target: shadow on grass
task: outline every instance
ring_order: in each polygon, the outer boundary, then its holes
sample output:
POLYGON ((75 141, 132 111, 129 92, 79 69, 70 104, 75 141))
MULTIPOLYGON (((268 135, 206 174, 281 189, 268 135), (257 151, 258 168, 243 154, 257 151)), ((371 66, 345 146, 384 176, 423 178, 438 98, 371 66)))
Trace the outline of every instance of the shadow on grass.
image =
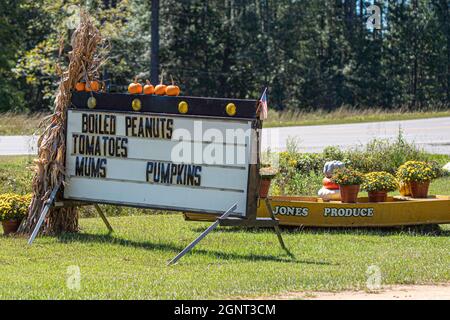
MULTIPOLYGON (((352 235, 368 235, 385 236, 396 235, 419 236, 442 237, 450 237, 450 230, 444 230, 438 225, 418 225, 416 226, 392 227, 356 227, 352 228, 338 227, 330 228, 332 227, 302 227, 280 226, 282 234, 299 234, 303 233, 308 234, 332 234, 341 235, 345 234, 352 235)), ((273 232, 273 229, 269 228, 252 228, 246 229, 234 227, 224 227, 217 230, 216 232, 223 232, 227 233, 240 232, 265 233, 273 232)), ((192 229, 194 232, 203 232, 205 228, 197 227, 192 229)))
MULTIPOLYGON (((79 242, 82 243, 106 243, 128 247, 141 248, 147 250, 157 250, 173 252, 175 254, 181 252, 185 247, 168 243, 157 243, 146 241, 141 242, 120 238, 110 234, 98 235, 100 234, 72 233, 66 233, 59 236, 58 240, 63 243, 79 242)), ((261 261, 275 262, 292 263, 304 264, 325 265, 337 265, 337 264, 320 261, 298 260, 293 254, 288 251, 284 254, 288 257, 278 257, 274 256, 250 254, 246 255, 222 252, 200 249, 196 249, 194 254, 209 255, 214 255, 216 258, 232 260, 261 261)))

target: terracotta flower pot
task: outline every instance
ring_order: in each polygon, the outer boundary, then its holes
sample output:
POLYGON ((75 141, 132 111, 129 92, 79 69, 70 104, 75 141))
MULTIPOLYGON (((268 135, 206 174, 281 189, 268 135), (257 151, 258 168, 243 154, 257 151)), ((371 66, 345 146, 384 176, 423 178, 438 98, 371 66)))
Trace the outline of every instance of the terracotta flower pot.
POLYGON ((344 203, 356 203, 358 195, 360 189, 360 185, 340 185, 339 188, 340 186, 341 201, 344 203))
POLYGON ((399 191, 402 196, 411 196, 411 190, 410 183, 408 182, 400 182, 399 187, 399 191))
POLYGON ((372 192, 368 192, 369 203, 370 202, 386 202, 387 200, 387 192, 385 191, 370 191, 372 192))
POLYGON ((2 221, 3 231, 4 231, 4 235, 9 235, 9 234, 17 232, 18 229, 20 225, 21 221, 15 220, 9 220, 5 221, 2 221))
POLYGON ((410 182, 411 192, 413 198, 427 198, 428 196, 428 191, 430 183, 430 181, 422 182, 417 182, 413 181, 415 182, 410 182))
POLYGON ((260 181, 260 187, 259 194, 260 198, 267 198, 269 191, 271 183, 271 179, 266 179, 262 178, 260 181))

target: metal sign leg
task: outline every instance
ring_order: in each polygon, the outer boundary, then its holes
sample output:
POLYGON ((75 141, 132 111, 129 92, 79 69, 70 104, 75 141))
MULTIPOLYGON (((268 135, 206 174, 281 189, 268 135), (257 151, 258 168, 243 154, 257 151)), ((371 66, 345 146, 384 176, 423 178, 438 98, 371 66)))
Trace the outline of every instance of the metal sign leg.
POLYGON ((108 229, 111 234, 113 231, 113 229, 106 217, 105 215, 98 204, 94 204, 94 206, 97 212, 101 218, 108 229))
MULTIPOLYGON (((278 225, 277 224, 274 228, 281 246, 283 249, 287 251, 287 249, 282 238, 280 229, 278 225)), ((265 198, 265 203, 268 210, 273 220, 275 220, 275 216, 270 202, 268 198, 265 198)))
POLYGON ((174 264, 180 259, 187 253, 199 242, 207 235, 219 225, 219 220, 227 218, 231 213, 237 209, 237 203, 236 203, 231 207, 217 220, 209 227, 197 238, 184 249, 175 257, 167 264, 169 266, 174 264))
POLYGON ((47 215, 51 205, 52 205, 58 191, 61 185, 57 185, 53 190, 42 211, 38 221, 28 241, 28 245, 31 245, 36 237, 39 231, 41 226, 45 219, 47 215))

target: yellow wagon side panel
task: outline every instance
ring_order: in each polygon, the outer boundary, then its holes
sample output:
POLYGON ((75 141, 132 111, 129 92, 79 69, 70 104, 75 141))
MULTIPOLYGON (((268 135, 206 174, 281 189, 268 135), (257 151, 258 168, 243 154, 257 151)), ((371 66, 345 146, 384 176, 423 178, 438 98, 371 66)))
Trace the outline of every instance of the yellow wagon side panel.
MULTIPOLYGON (((281 225, 294 226, 337 227, 381 227, 426 224, 446 224, 450 223, 450 196, 437 196, 434 198, 419 200, 402 198, 389 198, 389 201, 384 203, 371 203, 367 202, 367 198, 360 198, 356 204, 345 204, 338 202, 323 202, 319 199, 308 197, 272 197, 271 202, 276 218, 279 219, 281 225)), ((216 219, 214 215, 209 216, 192 214, 185 214, 187 220, 204 221, 212 221, 216 219)), ((258 217, 269 217, 269 212, 261 200, 258 207, 258 217)))
MULTIPOLYGON (((433 200, 393 201, 382 203, 369 203, 345 204, 338 202, 333 203, 300 201, 286 200, 278 200, 276 197, 272 199, 272 206, 276 216, 280 220, 280 224, 298 226, 349 227, 414 225, 421 224, 439 224, 450 223, 450 201, 434 199, 433 200)), ((261 202, 258 211, 258 216, 265 217, 270 216, 264 205, 261 202)))

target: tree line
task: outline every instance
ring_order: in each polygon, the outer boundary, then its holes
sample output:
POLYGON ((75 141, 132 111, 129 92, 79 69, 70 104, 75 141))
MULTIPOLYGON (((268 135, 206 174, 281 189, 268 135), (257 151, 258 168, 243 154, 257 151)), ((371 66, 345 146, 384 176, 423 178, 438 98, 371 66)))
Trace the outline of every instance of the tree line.
MULTIPOLYGON (((345 105, 361 108, 373 107, 390 108, 448 108, 450 99, 450 0, 389 0, 373 1, 351 0, 167 0, 160 3, 160 41, 159 70, 166 84, 173 78, 185 95, 244 98, 258 98, 265 86, 269 87, 269 106, 278 109, 330 109, 345 105), (372 5, 379 6, 379 17, 374 10, 372 5), (379 28, 375 27, 372 22, 379 22, 379 28)), ((0 111, 39 111, 51 109, 54 91, 59 81, 57 63, 65 64, 65 54, 60 55, 61 42, 65 52, 69 51, 70 36, 77 17, 77 6, 83 7, 92 14, 108 42, 108 59, 100 76, 111 92, 125 92, 128 85, 136 75, 143 81, 150 78, 151 18, 151 0, 105 0, 101 1, 49 0, 1 0, 0 5, 0 111)))

